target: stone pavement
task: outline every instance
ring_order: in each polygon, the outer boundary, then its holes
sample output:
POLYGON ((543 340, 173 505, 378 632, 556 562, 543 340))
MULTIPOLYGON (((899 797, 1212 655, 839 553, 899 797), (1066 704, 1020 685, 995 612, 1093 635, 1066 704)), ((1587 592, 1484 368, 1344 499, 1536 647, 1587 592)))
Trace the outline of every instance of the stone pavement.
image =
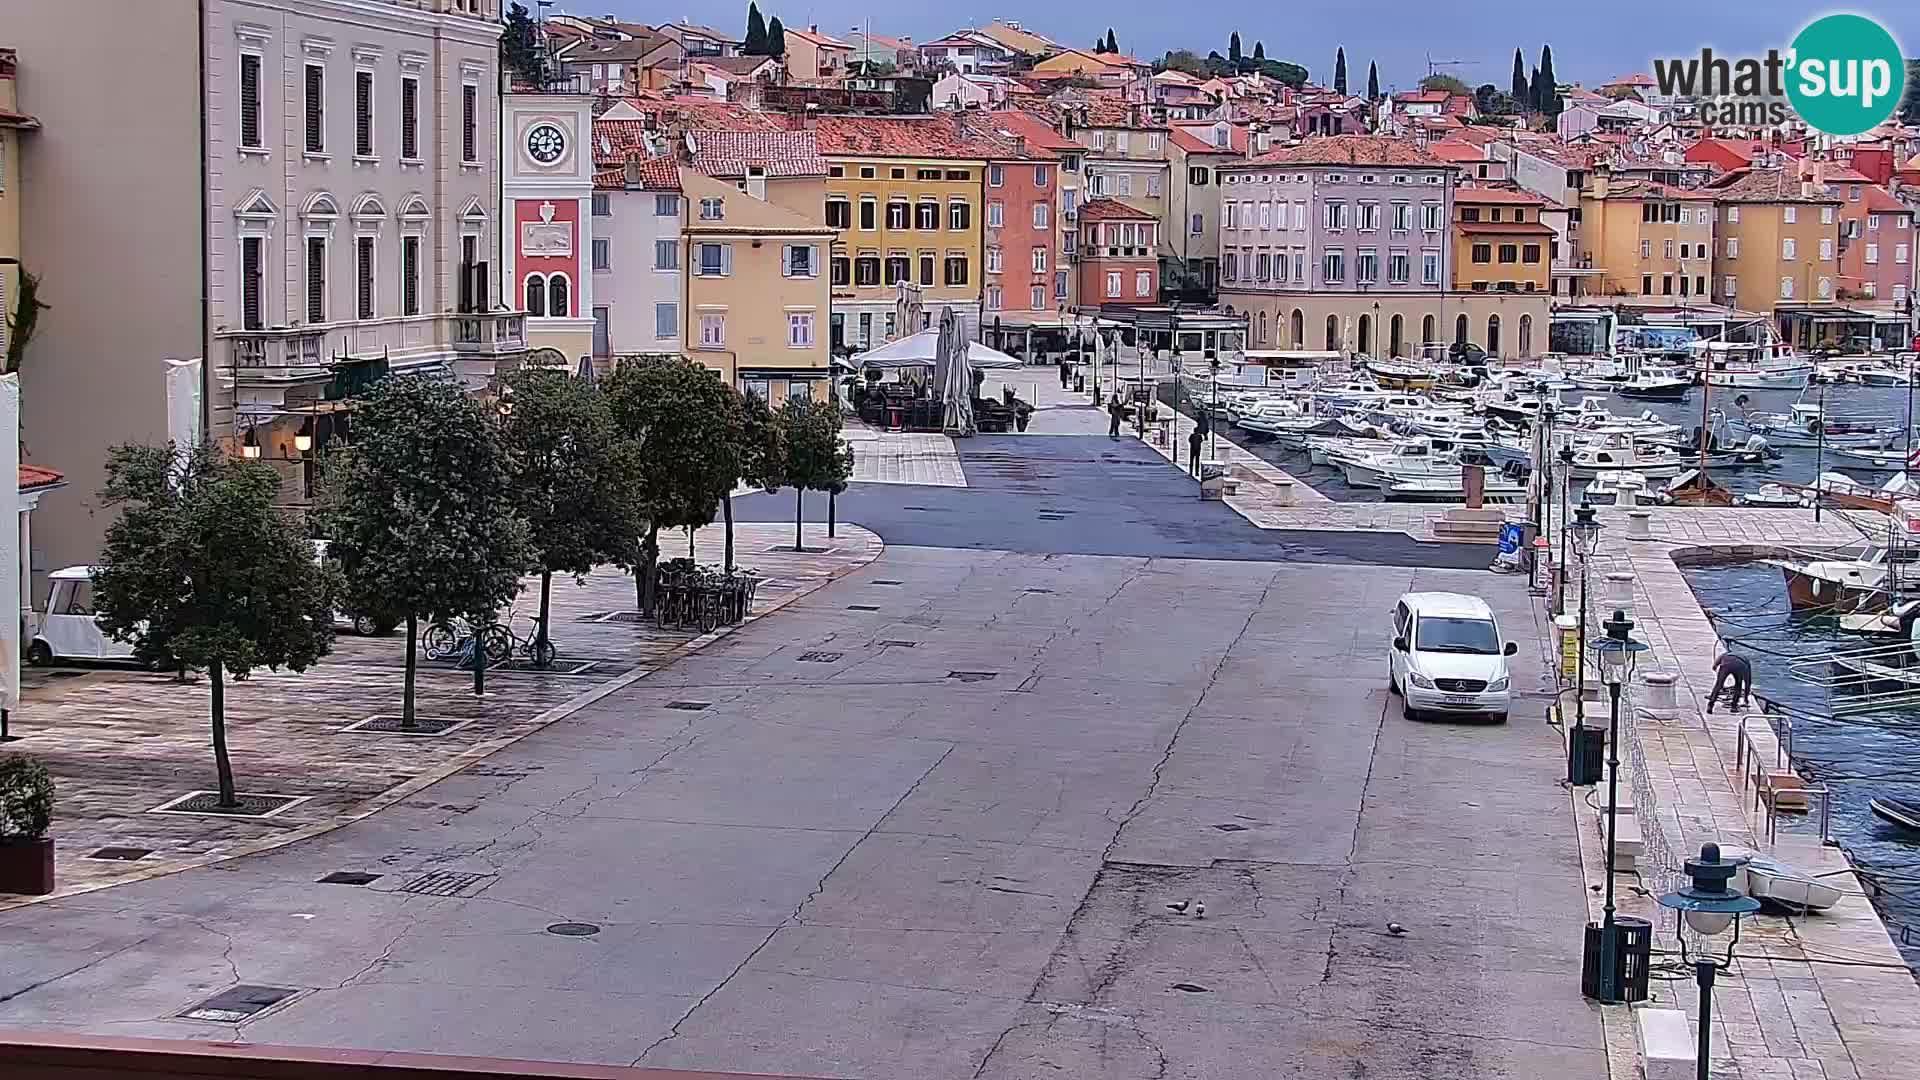
MULTIPOLYGON (((432 737, 347 731, 350 724, 400 712, 405 637, 338 637, 334 652, 303 674, 260 672, 226 689, 227 737, 240 791, 293 796, 303 800, 269 818, 153 813, 154 808, 189 792, 214 786, 204 679, 185 685, 166 675, 106 666, 27 669, 29 687, 11 721, 19 740, 6 748, 40 757, 54 774, 58 792, 54 823, 61 894, 90 890, 270 848, 315 834, 401 800, 416 800, 421 788, 459 769, 497 770, 482 759, 613 686, 624 685, 708 642, 697 630, 666 630, 636 620, 633 578, 609 567, 579 583, 560 575, 552 582, 553 637, 560 655, 552 671, 490 670, 484 699, 473 696, 471 673, 421 658, 416 683, 416 716, 454 720, 461 726, 432 737), (87 857, 106 846, 151 852, 130 862, 87 857)), ((736 531, 736 562, 766 575, 755 598, 754 619, 786 605, 874 558, 882 545, 869 531, 843 524, 832 542, 821 525, 809 526, 808 542, 826 550, 795 556, 791 524, 741 524, 736 531)), ((694 550, 702 559, 720 561, 724 530, 715 526, 697 531, 694 550)), ((537 611, 538 578, 521 597, 513 629, 525 636, 537 611)), ((685 534, 663 537, 664 558, 686 554, 685 534)), ((0 909, 27 901, 0 895, 0 909)))
POLYGON ((943 434, 912 432, 885 432, 855 421, 846 426, 844 434, 854 453, 853 482, 965 487, 967 483, 951 438, 943 434))
MULTIPOLYGON (((1869 1080, 1912 1075, 1920 1058, 1920 989, 1849 870, 1845 855, 1805 834, 1783 831, 1771 846, 1736 754, 1741 717, 1702 711, 1720 641, 1675 561, 1854 542, 1861 536, 1846 518, 1868 524, 1875 516, 1850 512, 1815 524, 1807 510, 1654 510, 1652 540, 1626 540, 1627 513, 1603 509, 1602 547, 1588 576, 1593 636, 1609 605, 1603 582, 1606 572, 1632 573, 1635 634, 1652 645, 1650 664, 1678 675, 1679 714, 1665 721, 1631 706, 1622 709, 1623 791, 1629 792, 1644 842, 1638 893, 1622 881, 1619 911, 1655 921, 1658 947, 1673 948, 1671 914, 1663 916, 1652 898, 1681 884, 1680 863, 1706 842, 1770 852, 1789 864, 1852 890, 1833 911, 1797 919, 1751 918, 1739 944, 1737 967, 1715 985, 1714 1076, 1753 1079, 1869 1080)), ((1624 1011, 1608 1010, 1608 1042, 1618 1076, 1631 1076, 1635 1051, 1631 1017, 1624 1011)), ((1591 880, 1604 880, 1594 810, 1574 797, 1591 880)), ((1656 983, 1660 1006, 1698 1012, 1692 978, 1656 983)), ((1589 907, 1597 920, 1601 897, 1590 892, 1589 907)), ((1763 764, 1774 767, 1774 747, 1766 745, 1763 764)), ((1577 611, 1577 578, 1566 600, 1577 611)))

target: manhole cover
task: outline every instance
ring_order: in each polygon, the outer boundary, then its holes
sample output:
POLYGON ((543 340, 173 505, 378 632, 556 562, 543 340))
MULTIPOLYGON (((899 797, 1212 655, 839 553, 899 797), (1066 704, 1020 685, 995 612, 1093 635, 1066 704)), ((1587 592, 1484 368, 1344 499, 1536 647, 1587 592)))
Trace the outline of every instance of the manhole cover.
POLYGON ((1198 984, 1187 982, 1178 982, 1171 985, 1172 989, 1188 993, 1203 993, 1210 992, 1209 989, 1198 984))
POLYGON ((876 643, 879 647, 887 647, 910 648, 916 647, 918 643, 914 641, 906 640, 897 640, 889 639, 887 640, 881 640, 876 643))
POLYGON ((799 662, 820 663, 832 663, 837 662, 841 659, 843 654, 838 652, 813 651, 800 654, 797 659, 799 662))
POLYGON ((666 704, 665 708, 686 711, 701 711, 707 709, 711 703, 696 701, 673 701, 666 704))
POLYGON ((360 872, 342 871, 330 873, 318 879, 318 883, 340 884, 352 886, 365 886, 378 879, 383 875, 360 872))
POLYGON ((858 611, 866 611, 868 612, 881 610, 878 605, 862 604, 851 604, 847 606, 847 610, 858 611))
POLYGON ((1223 823, 1212 826, 1217 830, 1224 832, 1230 832, 1247 831, 1247 826, 1242 825, 1235 823, 1223 823))
POLYGON ((949 671, 947 678, 963 682, 975 682, 992 680, 997 677, 997 672, 987 671, 949 671))
POLYGON ((585 937, 597 934, 601 931, 601 927, 592 923, 564 922, 550 925, 545 929, 548 933, 560 936, 579 937, 585 937))
POLYGON ((94 851, 85 857, 92 859, 114 861, 135 861, 143 858, 151 853, 151 849, 133 847, 109 846, 94 851))
POLYGON ((180 1013, 180 1017, 227 1023, 235 1023, 250 1018, 298 993, 297 989, 241 984, 222 992, 180 1013))
POLYGON ((494 879, 494 875, 451 871, 433 871, 404 885, 400 891, 415 894, 441 896, 468 896, 478 891, 494 879))

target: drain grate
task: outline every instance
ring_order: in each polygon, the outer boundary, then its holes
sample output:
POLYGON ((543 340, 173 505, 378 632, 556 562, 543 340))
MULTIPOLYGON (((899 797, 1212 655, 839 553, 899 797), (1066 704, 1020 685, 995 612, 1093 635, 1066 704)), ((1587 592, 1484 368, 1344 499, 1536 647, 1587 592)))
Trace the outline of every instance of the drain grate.
POLYGON ((550 925, 546 928, 546 932, 559 936, 576 937, 584 937, 596 935, 601 931, 601 927, 595 924, 575 922, 563 922, 550 925))
POLYGON ((879 605, 863 604, 848 604, 846 609, 852 611, 858 611, 871 612, 880 610, 879 605))
POLYGON ((241 984, 205 1000, 177 1015, 184 1018, 229 1023, 237 1023, 255 1016, 297 994, 298 990, 291 988, 241 984))
POLYGON ((412 737, 431 737, 444 735, 473 723, 472 719, 441 717, 415 716, 413 728, 403 728, 403 717, 395 715, 376 715, 341 728, 339 733, 385 734, 412 737))
POLYGON ((973 682, 988 681, 996 678, 998 673, 994 671, 950 671, 947 676, 948 679, 969 683, 973 682))
POLYGON ((1172 989, 1188 993, 1205 993, 1210 992, 1209 988, 1190 982, 1178 982, 1170 985, 1172 989))
POLYGON ((211 791, 197 791, 179 797, 152 809, 147 813, 253 818, 271 817, 308 800, 311 796, 297 796, 256 793, 240 793, 236 794, 237 806, 228 808, 220 807, 220 793, 211 791))
POLYGON ((401 892, 424 895, 457 897, 473 895, 492 882, 497 875, 449 871, 432 871, 402 886, 401 892))
POLYGON ((686 711, 703 711, 709 707, 711 703, 698 701, 671 701, 666 704, 665 708, 686 711))
POLYGON ((834 663, 842 659, 843 654, 839 652, 813 651, 800 654, 797 659, 799 662, 820 663, 834 663))
POLYGON ((360 872, 348 871, 336 871, 328 874, 319 879, 317 883, 339 884, 353 886, 365 886, 379 879, 383 875, 360 872))
POLYGON ((95 850, 85 857, 91 859, 113 861, 137 861, 152 853, 152 849, 118 846, 108 846, 95 850))
POLYGON ((909 640, 886 639, 877 641, 877 646, 884 648, 888 647, 909 648, 917 647, 918 642, 909 640))
POLYGON ((1052 594, 1054 590, 1042 587, 1030 587, 1023 590, 1024 592, 1032 594, 1052 594))
POLYGON ((879 586, 899 586, 904 584, 902 580, 884 579, 876 579, 868 584, 879 586))
POLYGON ((1235 823, 1223 823, 1211 826, 1219 831, 1226 832, 1248 831, 1246 826, 1235 823))

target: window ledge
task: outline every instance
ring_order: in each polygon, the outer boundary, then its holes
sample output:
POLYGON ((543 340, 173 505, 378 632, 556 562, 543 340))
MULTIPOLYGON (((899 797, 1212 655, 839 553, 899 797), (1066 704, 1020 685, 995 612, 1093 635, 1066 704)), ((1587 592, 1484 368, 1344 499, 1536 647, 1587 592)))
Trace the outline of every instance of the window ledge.
POLYGON ((478 161, 462 161, 459 167, 463 170, 478 172, 483 168, 482 163, 478 161))
POLYGON ((238 155, 243 158, 254 158, 265 160, 271 157, 270 148, 240 145, 236 147, 238 155))
POLYGON ((424 159, 420 158, 410 158, 404 157, 399 160, 399 164, 404 168, 424 169, 426 163, 424 159))
POLYGON ((376 166, 380 164, 380 159, 376 156, 370 156, 357 154, 353 156, 353 162, 356 166, 361 165, 376 166))
POLYGON ((329 163, 332 159, 332 155, 324 151, 303 151, 302 157, 304 162, 315 163, 329 163))

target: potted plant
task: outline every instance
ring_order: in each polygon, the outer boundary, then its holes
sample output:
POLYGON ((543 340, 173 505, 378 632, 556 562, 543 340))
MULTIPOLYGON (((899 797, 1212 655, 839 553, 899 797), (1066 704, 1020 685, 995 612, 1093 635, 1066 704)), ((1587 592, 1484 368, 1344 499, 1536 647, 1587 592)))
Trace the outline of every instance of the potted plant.
POLYGON ((54 842, 46 834, 52 816, 54 784, 45 767, 36 759, 18 754, 0 757, 0 892, 43 896, 54 890, 54 842))

